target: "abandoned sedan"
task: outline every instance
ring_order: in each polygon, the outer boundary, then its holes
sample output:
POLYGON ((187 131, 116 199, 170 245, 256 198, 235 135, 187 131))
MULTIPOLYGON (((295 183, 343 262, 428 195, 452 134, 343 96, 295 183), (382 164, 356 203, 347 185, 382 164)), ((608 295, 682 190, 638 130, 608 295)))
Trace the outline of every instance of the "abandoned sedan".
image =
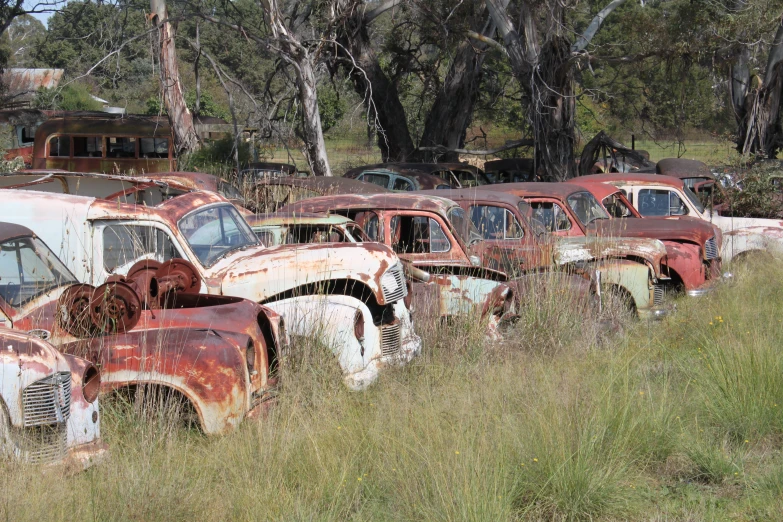
POLYGON ((662 317, 668 310, 662 306, 665 285, 670 282, 662 264, 666 256, 665 246, 658 240, 639 238, 600 238, 574 237, 566 238, 549 235, 541 224, 532 219, 532 208, 520 198, 511 194, 475 189, 462 189, 436 192, 460 204, 485 240, 474 244, 472 252, 482 258, 484 266, 495 267, 515 276, 554 269, 590 276, 599 272, 602 287, 601 296, 621 295, 632 311, 643 317, 662 317))
POLYGON ((116 278, 98 288, 78 283, 75 277, 36 235, 24 226, 0 223, 0 310, 14 328, 39 332, 61 351, 87 358, 99 367, 103 375, 102 390, 107 391, 148 385, 175 391, 191 405, 204 432, 211 435, 233 430, 246 417, 255 415, 274 391, 278 353, 287 346, 281 318, 270 309, 243 299, 218 296, 199 295, 194 284, 195 269, 185 260, 174 260, 161 264, 145 260, 130 270, 127 278, 116 278))
POLYGON ((780 220, 772 219, 721 216, 713 210, 704 207, 699 199, 682 179, 662 175, 646 174, 607 174, 583 177, 579 179, 609 184, 624 191, 629 201, 643 217, 653 216, 680 219, 684 216, 708 222, 722 231, 723 243, 718 253, 725 263, 737 257, 742 257, 753 253, 766 252, 783 253, 783 224, 780 220))
POLYGON ((721 234, 707 223, 698 222, 652 221, 635 219, 627 220, 611 220, 608 214, 590 191, 575 183, 523 183, 496 185, 492 189, 514 194, 522 198, 532 206, 534 217, 545 224, 550 233, 563 236, 581 236, 611 238, 648 238, 661 240, 666 247, 667 254, 666 265, 673 285, 681 287, 691 296, 701 295, 710 289, 719 276, 720 262, 718 248, 721 234))
POLYGON ((2 376, 0 390, 0 456, 28 463, 61 464, 70 469, 84 469, 107 456, 107 445, 100 440, 100 416, 98 394, 101 379, 98 370, 89 362, 73 356, 61 354, 35 332, 28 333, 7 328, 9 321, 0 309, 0 370, 2 376))
MULTIPOLYGON (((200 290, 210 294, 241 297, 266 305, 285 319, 288 332, 295 335, 314 336, 334 352, 343 371, 346 384, 353 389, 362 389, 375 380, 384 365, 409 361, 420 350, 421 340, 414 333, 404 298, 407 293, 401 262, 386 246, 369 244, 292 245, 269 248, 262 246, 237 210, 221 196, 207 192, 179 193, 170 187, 147 183, 126 187, 127 180, 110 180, 105 177, 92 188, 87 178, 82 179, 81 192, 108 193, 115 181, 121 187, 116 194, 108 194, 105 200, 92 197, 41 193, 28 190, 0 190, 0 202, 13 222, 30 224, 37 235, 59 250, 58 255, 74 273, 80 282, 96 285, 104 284, 113 274, 126 275, 139 261, 147 259, 163 262, 178 258, 189 260, 196 269, 195 279, 200 290)), ((24 188, 36 189, 44 185, 29 185, 24 188)))
POLYGON ((468 243, 480 239, 476 230, 468 227, 469 221, 460 207, 446 199, 415 194, 389 194, 391 195, 322 197, 302 201, 280 210, 287 213, 312 212, 333 212, 357 222, 369 239, 390 245, 401 258, 409 264, 408 273, 413 282, 413 309, 432 317, 448 317, 475 313, 489 321, 489 329, 493 330, 515 306, 514 293, 505 282, 507 278, 504 273, 480 267, 480 260, 468 253, 468 243), (463 235, 462 224, 469 235, 463 235))

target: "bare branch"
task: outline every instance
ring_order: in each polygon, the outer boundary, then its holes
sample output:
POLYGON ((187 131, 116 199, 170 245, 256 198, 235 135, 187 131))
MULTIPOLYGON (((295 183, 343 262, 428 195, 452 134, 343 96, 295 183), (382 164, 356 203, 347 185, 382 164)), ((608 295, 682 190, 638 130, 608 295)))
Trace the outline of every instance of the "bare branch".
POLYGON ((492 46, 505 51, 505 47, 501 44, 495 40, 484 35, 476 32, 477 31, 468 30, 466 34, 470 38, 492 46))
POLYGON ((583 51, 592 40, 603 22, 614 10, 625 2, 625 0, 613 0, 594 17, 582 35, 579 36, 571 48, 572 52, 578 52, 583 51))
POLYGON ((520 147, 527 147, 535 145, 535 141, 530 139, 520 139, 522 140, 508 141, 501 147, 495 149, 485 150, 452 149, 441 146, 421 147, 417 150, 428 151, 432 151, 438 154, 444 154, 449 152, 467 155, 492 155, 503 151, 520 147))
POLYGON ((385 0, 377 7, 365 14, 364 19, 364 24, 370 24, 371 22, 382 14, 400 4, 404 0, 385 0))

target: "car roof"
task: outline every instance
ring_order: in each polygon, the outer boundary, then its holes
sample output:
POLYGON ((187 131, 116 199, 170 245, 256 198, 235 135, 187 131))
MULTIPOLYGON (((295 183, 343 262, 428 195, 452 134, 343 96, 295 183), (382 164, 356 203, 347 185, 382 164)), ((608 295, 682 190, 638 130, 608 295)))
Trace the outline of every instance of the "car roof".
POLYGON ((609 196, 618 192, 619 188, 609 183, 604 183, 587 180, 583 177, 579 177, 568 180, 566 183, 573 184, 583 188, 590 192, 600 201, 609 196))
POLYGON ((495 192, 499 192, 510 193, 522 197, 551 197, 558 198, 563 200, 573 193, 583 190, 579 187, 572 184, 551 182, 515 182, 517 183, 494 184, 480 187, 479 190, 485 190, 495 192))
POLYGON ((299 225, 318 225, 322 224, 333 225, 340 225, 352 223, 350 219, 338 214, 313 213, 299 212, 278 212, 270 214, 264 214, 245 216, 246 221, 252 226, 268 226, 299 225))
POLYGON ((24 226, 5 222, 0 222, 0 242, 1 242, 20 237, 34 236, 35 234, 28 228, 24 226))
POLYGON ((680 188, 683 186, 683 181, 675 177, 657 174, 635 173, 610 173, 606 174, 595 174, 583 176, 579 178, 585 181, 607 183, 617 184, 628 183, 639 185, 662 185, 680 188))
POLYGON ((515 195, 510 193, 492 191, 485 188, 468 187, 460 189, 444 189, 417 191, 416 193, 419 194, 442 197, 454 201, 466 200, 473 201, 479 201, 508 204, 515 207, 522 199, 515 195))
POLYGON ((656 166, 656 172, 663 175, 672 176, 680 179, 697 178, 701 178, 716 179, 706 164, 700 161, 680 158, 666 158, 659 161, 656 166))
POLYGON ((314 198, 303 200, 293 203, 285 208, 289 211, 298 207, 306 207, 308 203, 328 203, 332 209, 349 209, 362 208, 384 210, 424 210, 446 215, 447 211, 457 206, 454 201, 441 197, 408 192, 406 193, 394 193, 371 195, 348 194, 335 196, 314 198))
POLYGON ((255 187, 272 186, 289 186, 310 189, 323 195, 338 194, 367 194, 390 193, 388 189, 369 183, 348 178, 340 177, 310 177, 306 178, 294 177, 282 177, 260 180, 255 183, 255 187))

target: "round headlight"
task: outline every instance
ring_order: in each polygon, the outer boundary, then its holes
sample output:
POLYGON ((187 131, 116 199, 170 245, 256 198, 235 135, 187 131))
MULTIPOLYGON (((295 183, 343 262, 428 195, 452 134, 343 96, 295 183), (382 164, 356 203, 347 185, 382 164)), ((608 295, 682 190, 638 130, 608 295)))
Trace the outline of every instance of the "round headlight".
POLYGON ((98 397, 100 390, 101 380, 100 373, 95 366, 90 365, 86 368, 82 377, 82 393, 85 399, 89 403, 93 403, 98 397))

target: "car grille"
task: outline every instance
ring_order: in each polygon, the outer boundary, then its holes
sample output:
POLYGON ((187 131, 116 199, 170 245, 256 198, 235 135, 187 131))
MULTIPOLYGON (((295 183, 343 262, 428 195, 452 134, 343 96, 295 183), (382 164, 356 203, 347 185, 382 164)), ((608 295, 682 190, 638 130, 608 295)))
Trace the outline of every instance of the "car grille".
POLYGON ((663 303, 665 296, 665 289, 664 285, 654 285, 654 295, 653 304, 656 306, 660 305, 663 303))
POLYGON ((22 395, 23 414, 25 427, 40 426, 63 423, 69 418, 71 399, 71 372, 59 372, 31 384, 23 390, 22 395))
POLYGON ((705 246, 705 251, 706 259, 710 260, 718 258, 718 250, 716 242, 715 237, 713 237, 706 241, 705 246))
POLYGON ((381 326, 381 351, 383 356, 395 356, 399 354, 401 349, 401 326, 399 322, 395 324, 381 326))
POLYGON ((381 283, 385 302, 388 304, 395 302, 403 298, 408 294, 402 267, 399 263, 390 269, 382 276, 381 283))
POLYGON ((16 428, 12 430, 12 436, 19 452, 20 460, 31 463, 50 463, 63 459, 67 452, 67 424, 63 422, 58 424, 45 426, 37 426, 30 428, 16 428))

